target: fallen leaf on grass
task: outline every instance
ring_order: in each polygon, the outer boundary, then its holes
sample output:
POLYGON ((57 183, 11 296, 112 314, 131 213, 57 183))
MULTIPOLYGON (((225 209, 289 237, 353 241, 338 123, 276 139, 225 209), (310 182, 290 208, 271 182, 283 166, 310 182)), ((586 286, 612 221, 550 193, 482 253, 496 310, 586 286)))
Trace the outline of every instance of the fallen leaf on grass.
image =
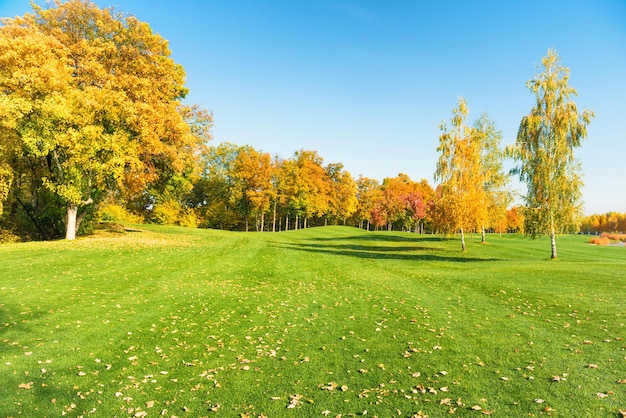
POLYGON ((326 385, 319 385, 319 387, 323 390, 334 391, 338 386, 336 382, 330 382, 326 385))
POLYGON ((34 382, 29 382, 27 383, 23 383, 19 384, 18 388, 23 389, 29 390, 33 388, 33 386, 34 382))
POLYGON ((303 396, 298 394, 294 394, 296 395, 290 395, 289 398, 289 403, 287 406, 288 409, 292 409, 298 406, 302 403, 301 400, 303 396))
POLYGON ((619 379, 618 382, 620 384, 626 384, 626 379, 619 379))
POLYGON ((588 363, 587 368, 596 369, 599 367, 595 364, 589 364, 588 363))

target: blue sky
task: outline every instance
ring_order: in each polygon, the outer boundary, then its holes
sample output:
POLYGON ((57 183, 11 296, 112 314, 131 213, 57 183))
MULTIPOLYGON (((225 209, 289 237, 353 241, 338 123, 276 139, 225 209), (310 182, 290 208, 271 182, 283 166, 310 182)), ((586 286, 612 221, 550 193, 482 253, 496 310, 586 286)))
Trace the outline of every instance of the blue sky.
MULTIPOLYGON (((425 177, 433 185, 440 121, 449 119, 460 95, 468 101, 472 121, 485 111, 504 133, 503 144, 514 143, 521 118, 531 110, 535 99, 524 84, 541 70, 536 67, 549 48, 557 49, 564 65, 572 70, 570 83, 579 93, 575 100, 580 109, 589 108, 597 114, 589 127, 589 138, 576 153, 583 163, 585 213, 626 212, 626 128, 626 0, 503 1, 335 0, 302 1, 204 0, 95 0, 98 5, 132 13, 169 41, 174 59, 185 67, 190 93, 187 100, 214 112, 214 144, 225 140, 289 158, 298 149, 317 150, 327 163, 342 162, 353 176, 363 175, 381 180, 402 172, 417 180, 425 177)), ((0 0, 0 16, 21 15, 31 10, 28 0, 0 0)), ((514 182, 514 188, 523 193, 523 187, 514 182)))

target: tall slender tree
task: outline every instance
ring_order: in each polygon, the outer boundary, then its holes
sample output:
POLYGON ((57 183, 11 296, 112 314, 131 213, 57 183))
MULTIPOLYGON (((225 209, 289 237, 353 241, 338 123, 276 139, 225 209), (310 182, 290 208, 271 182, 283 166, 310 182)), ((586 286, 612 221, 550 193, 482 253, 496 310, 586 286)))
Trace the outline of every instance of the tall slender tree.
POLYGON ((504 172, 503 167, 504 151, 501 149, 500 144, 502 137, 502 133, 485 112, 474 122, 474 135, 480 149, 480 162, 483 174, 484 204, 487 214, 485 221, 481 227, 482 233, 482 242, 486 241, 485 229, 497 225, 499 221, 506 217, 506 211, 508 204, 512 201, 508 187, 509 176, 504 172))
POLYGON ((579 147, 583 139, 587 138, 587 127, 594 113, 586 109, 579 113, 576 105, 572 99, 577 93, 575 89, 569 86, 569 69, 562 66, 557 52, 551 49, 542 60, 543 71, 534 78, 527 82, 527 87, 536 97, 536 102, 530 113, 522 118, 517 137, 515 152, 515 157, 521 164, 515 169, 527 187, 525 218, 525 230, 534 237, 540 234, 549 234, 551 242, 551 259, 557 259, 556 234, 571 231, 576 231, 579 226, 581 211, 581 185, 580 164, 574 156, 574 148, 579 147))
POLYGON ((450 226, 455 231, 460 231, 462 250, 466 252, 465 231, 480 228, 486 221, 487 213, 485 204, 484 175, 481 163, 480 150, 480 141, 477 140, 474 129, 467 124, 467 119, 469 111, 466 101, 460 97, 457 108, 453 110, 453 115, 449 130, 444 120, 440 126, 441 132, 438 150, 441 154, 437 163, 435 180, 441 180, 441 197, 439 201, 442 210, 444 210, 450 226))

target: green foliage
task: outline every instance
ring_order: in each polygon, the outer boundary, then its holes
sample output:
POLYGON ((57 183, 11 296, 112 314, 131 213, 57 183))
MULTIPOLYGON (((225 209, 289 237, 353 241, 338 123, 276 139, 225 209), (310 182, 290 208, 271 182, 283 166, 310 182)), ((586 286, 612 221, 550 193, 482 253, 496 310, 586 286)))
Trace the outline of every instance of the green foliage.
POLYGON ((625 276, 626 256, 624 248, 589 246, 581 236, 562 237, 561 261, 542 259, 544 240, 532 241, 517 236, 491 237, 489 246, 480 245, 478 238, 468 238, 469 253, 459 253, 453 240, 403 233, 369 232, 347 227, 318 228, 274 234, 245 234, 147 225, 143 231, 124 235, 99 235, 70 242, 23 243, 0 246, 0 331, 2 335, 0 355, 0 414, 4 416, 157 415, 292 416, 377 416, 450 415, 538 416, 542 415, 616 417, 625 404, 624 385, 625 276))

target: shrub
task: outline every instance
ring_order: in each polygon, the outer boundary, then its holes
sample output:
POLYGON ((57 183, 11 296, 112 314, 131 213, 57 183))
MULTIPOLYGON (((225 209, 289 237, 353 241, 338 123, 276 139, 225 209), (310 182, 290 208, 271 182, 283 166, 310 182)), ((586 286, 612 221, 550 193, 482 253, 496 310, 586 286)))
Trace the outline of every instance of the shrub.
POLYGON ((0 244, 3 243, 15 243, 21 241, 21 238, 17 235, 10 231, 0 229, 0 244))
POLYGON ((151 221, 157 224, 167 225, 171 225, 176 224, 181 210, 180 206, 177 202, 168 201, 167 202, 155 204, 153 208, 151 217, 151 221))
POLYGON ((602 236, 600 237, 594 237, 589 240, 589 243, 593 245, 608 245, 612 242, 611 241, 608 237, 602 236))
POLYGON ((609 239, 612 241, 616 241, 617 242, 621 241, 622 242, 626 242, 626 234, 610 233, 602 233, 601 236, 609 239))
POLYGON ((98 214, 98 218, 100 222, 122 223, 142 223, 142 218, 130 212, 125 208, 120 205, 113 203, 107 203, 102 206, 99 210, 98 214))
POLYGON ((194 210, 189 208, 180 211, 179 218, 177 223, 181 226, 193 228, 197 228, 200 222, 194 210))

